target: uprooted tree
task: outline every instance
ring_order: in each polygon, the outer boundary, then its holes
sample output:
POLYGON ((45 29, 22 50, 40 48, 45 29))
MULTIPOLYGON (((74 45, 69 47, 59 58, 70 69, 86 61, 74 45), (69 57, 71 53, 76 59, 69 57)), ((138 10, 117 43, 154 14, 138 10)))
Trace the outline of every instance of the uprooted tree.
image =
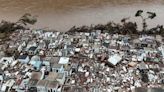
POLYGON ((143 16, 143 10, 138 10, 135 15, 135 17, 141 17, 142 21, 143 31, 142 29, 143 32, 147 31, 147 25, 146 20, 150 19, 154 19, 156 17, 156 13, 152 12, 147 12, 148 16, 146 17, 143 16))
POLYGON ((154 19, 156 17, 156 13, 152 12, 147 11, 149 12, 145 12, 149 15, 144 17, 143 14, 143 10, 138 10, 135 15, 137 17, 141 17, 142 21, 143 30, 139 33, 144 34, 156 34, 164 36, 164 30, 163 25, 158 25, 155 27, 148 29, 147 28, 147 24, 146 20, 150 19, 154 19))
POLYGON ((27 13, 25 14, 16 22, 11 22, 2 20, 0 24, 0 33, 5 33, 12 32, 18 29, 25 29, 28 24, 33 25, 37 22, 37 21, 36 17, 31 15, 32 14, 27 13))

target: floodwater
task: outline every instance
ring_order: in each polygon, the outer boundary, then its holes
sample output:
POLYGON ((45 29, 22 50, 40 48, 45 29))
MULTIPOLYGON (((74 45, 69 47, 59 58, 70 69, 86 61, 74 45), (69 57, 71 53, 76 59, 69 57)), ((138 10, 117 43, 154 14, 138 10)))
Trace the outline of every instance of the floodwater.
POLYGON ((51 29, 55 29, 59 31, 66 31, 70 28, 75 25, 77 26, 86 25, 96 24, 103 23, 103 24, 108 22, 109 21, 114 21, 118 23, 119 23, 122 18, 127 17, 131 17, 130 20, 135 21, 139 24, 141 24, 141 19, 139 18, 135 18, 134 16, 135 12, 139 9, 142 9, 146 11, 150 11, 155 12, 157 13, 157 17, 155 19, 151 20, 148 21, 149 27, 152 27, 158 24, 164 24, 163 17, 164 19, 164 0, 0 0, 0 20, 4 19, 5 20, 11 21, 15 21, 19 19, 19 17, 25 13, 30 13, 38 16, 38 20, 37 24, 33 27, 40 28, 45 28, 47 27, 51 29))

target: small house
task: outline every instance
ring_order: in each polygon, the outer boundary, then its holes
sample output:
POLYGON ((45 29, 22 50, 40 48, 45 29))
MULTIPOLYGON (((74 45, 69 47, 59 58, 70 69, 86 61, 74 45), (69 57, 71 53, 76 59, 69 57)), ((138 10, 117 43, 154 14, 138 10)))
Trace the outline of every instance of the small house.
POLYGON ((64 66, 61 64, 56 64, 56 63, 52 66, 52 70, 53 72, 62 73, 64 72, 64 66))
POLYGON ((36 55, 32 57, 30 61, 30 64, 33 65, 34 69, 35 67, 37 71, 38 70, 40 69, 42 64, 41 60, 39 56, 36 55))
POLYGON ((66 79, 66 77, 64 73, 58 73, 58 75, 56 79, 59 83, 59 84, 63 85, 66 79))
POLYGON ((30 60, 29 56, 27 55, 20 55, 18 58, 18 60, 19 62, 27 64, 30 60))
POLYGON ((69 58, 67 57, 61 57, 58 63, 58 64, 62 64, 66 66, 65 67, 67 66, 69 62, 69 58))
POLYGON ((108 62, 113 65, 114 65, 114 66, 122 60, 122 57, 120 55, 116 54, 114 55, 109 57, 108 62))
POLYGON ((67 67, 66 66, 64 72, 66 76, 70 76, 72 73, 72 68, 69 64, 67 67))
POLYGON ((41 40, 38 45, 37 49, 45 49, 46 48, 46 44, 45 41, 41 40))
POLYGON ((33 46, 28 49, 29 55, 35 55, 37 52, 37 47, 35 46, 33 46))
POLYGON ((36 87, 38 80, 34 79, 30 79, 27 86, 28 86, 29 90, 31 88, 36 88, 36 87))
POLYGON ((33 87, 33 88, 36 87, 37 82, 40 80, 42 75, 41 72, 32 72, 30 78, 30 79, 27 86, 30 88, 33 87))
POLYGON ((45 80, 52 81, 56 81, 56 79, 58 75, 58 73, 54 72, 49 72, 49 74, 45 79, 45 80))
POLYGON ((59 86, 60 87, 58 82, 56 81, 51 82, 53 81, 49 82, 48 82, 47 86, 47 90, 49 90, 46 92, 60 92, 62 91, 58 91, 59 86))
POLYGON ((36 83, 37 91, 38 92, 47 92, 47 90, 48 90, 46 86, 47 86, 48 81, 46 80, 39 80, 37 84, 36 83))
POLYGON ((32 47, 37 47, 37 43, 34 41, 29 41, 26 48, 28 49, 32 47))
POLYGON ((57 64, 59 60, 59 57, 52 57, 46 56, 48 57, 42 58, 43 63, 42 64, 43 67, 44 65, 47 69, 47 71, 51 71, 52 66, 55 62, 57 64))

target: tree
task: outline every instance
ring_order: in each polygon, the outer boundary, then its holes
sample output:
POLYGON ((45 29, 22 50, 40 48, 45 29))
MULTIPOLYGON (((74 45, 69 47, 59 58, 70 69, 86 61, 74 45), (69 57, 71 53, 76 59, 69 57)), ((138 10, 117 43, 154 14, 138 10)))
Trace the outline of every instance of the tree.
POLYGON ((123 35, 128 34, 137 34, 138 33, 137 28, 137 24, 132 22, 125 22, 123 25, 122 29, 120 30, 122 30, 122 34, 125 34, 123 35))
POLYGON ((151 12, 147 12, 147 14, 149 14, 148 18, 152 19, 156 17, 156 13, 151 12))
POLYGON ((121 33, 124 34, 137 34, 138 33, 137 28, 137 24, 134 22, 135 23, 131 22, 127 22, 128 19, 130 19, 130 17, 126 18, 124 18, 121 20, 122 24, 121 33))
POLYGON ((138 10, 135 15, 136 17, 141 16, 142 18, 142 15, 141 15, 143 12, 143 10, 138 10))

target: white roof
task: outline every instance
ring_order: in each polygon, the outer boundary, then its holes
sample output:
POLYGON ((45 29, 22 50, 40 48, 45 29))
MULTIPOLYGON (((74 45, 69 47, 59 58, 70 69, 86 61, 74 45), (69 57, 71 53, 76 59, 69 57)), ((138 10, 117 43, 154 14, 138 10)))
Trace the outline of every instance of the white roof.
POLYGON ((116 54, 112 56, 107 60, 113 65, 117 65, 116 64, 121 61, 122 57, 120 55, 116 54))
POLYGON ((89 33, 85 33, 86 36, 89 36, 91 34, 89 33))
POLYGON ((78 52, 80 51, 80 48, 75 48, 75 51, 78 52))
POLYGON ((58 63, 61 64, 67 64, 69 62, 69 58, 67 57, 61 57, 58 63))

